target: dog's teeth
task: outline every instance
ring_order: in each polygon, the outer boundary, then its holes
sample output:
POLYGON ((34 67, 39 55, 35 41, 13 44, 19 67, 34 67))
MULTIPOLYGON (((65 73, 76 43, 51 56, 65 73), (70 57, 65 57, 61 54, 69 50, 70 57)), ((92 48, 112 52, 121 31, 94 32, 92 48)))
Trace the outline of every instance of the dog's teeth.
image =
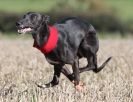
POLYGON ((26 34, 24 33, 29 32, 33 29, 29 28, 26 28, 18 30, 18 33, 21 33, 26 34))

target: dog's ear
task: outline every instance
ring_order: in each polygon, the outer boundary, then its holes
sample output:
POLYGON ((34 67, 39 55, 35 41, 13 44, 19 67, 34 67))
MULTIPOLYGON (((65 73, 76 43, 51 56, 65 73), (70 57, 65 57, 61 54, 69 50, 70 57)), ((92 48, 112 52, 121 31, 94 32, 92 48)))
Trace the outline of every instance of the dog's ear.
POLYGON ((51 18, 47 15, 43 15, 43 22, 48 23, 49 23, 50 19, 51 18))

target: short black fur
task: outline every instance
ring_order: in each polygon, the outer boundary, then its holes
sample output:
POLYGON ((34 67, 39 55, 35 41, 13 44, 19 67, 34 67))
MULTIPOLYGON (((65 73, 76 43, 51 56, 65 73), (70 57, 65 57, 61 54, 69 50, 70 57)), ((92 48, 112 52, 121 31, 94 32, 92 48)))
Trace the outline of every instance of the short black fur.
MULTIPOLYGON (((97 52, 99 48, 99 43, 96 31, 92 25, 80 19, 76 18, 69 18, 67 19, 66 19, 54 24, 53 27, 54 25, 57 29, 59 34, 58 42, 56 47, 53 51, 48 54, 45 54, 45 56, 47 60, 50 64, 54 65, 54 73, 53 80, 49 83, 44 86, 47 87, 48 87, 56 85, 59 83, 59 78, 61 73, 63 73, 72 83, 74 80, 74 84, 77 85, 78 85, 80 80, 79 73, 86 71, 92 70, 96 73, 101 71, 109 61, 111 58, 110 56, 98 69, 97 62, 97 52), (88 62, 87 66, 83 68, 79 68, 79 59, 81 58, 84 57, 86 58, 88 62), (73 73, 72 74, 66 66, 65 68, 65 64, 69 64, 72 65, 73 71, 73 73)), ((22 19, 15 23, 19 31, 19 33, 23 33, 24 32, 23 29, 25 29, 29 28, 35 41, 36 40, 38 45, 41 46, 45 43, 46 43, 49 36, 49 27, 48 29, 49 24, 49 20, 50 20, 49 16, 45 15, 42 15, 38 13, 31 12, 24 15, 24 17, 22 19)))

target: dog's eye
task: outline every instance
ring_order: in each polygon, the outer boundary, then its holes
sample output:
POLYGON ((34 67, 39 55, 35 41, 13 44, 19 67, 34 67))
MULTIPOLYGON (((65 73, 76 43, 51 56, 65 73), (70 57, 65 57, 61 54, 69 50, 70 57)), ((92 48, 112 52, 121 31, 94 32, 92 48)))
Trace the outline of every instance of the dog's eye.
POLYGON ((36 19, 36 15, 32 14, 30 18, 32 19, 30 20, 35 20, 36 19))

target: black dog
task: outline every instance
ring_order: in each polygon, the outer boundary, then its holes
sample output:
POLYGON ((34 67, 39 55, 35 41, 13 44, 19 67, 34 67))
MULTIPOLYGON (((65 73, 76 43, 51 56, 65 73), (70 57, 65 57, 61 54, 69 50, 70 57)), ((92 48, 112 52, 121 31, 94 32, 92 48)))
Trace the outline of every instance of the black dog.
POLYGON ((111 58, 110 56, 98 69, 97 64, 97 56, 96 54, 99 48, 99 42, 97 37, 96 32, 92 25, 85 22, 79 19, 75 18, 69 18, 57 23, 56 23, 52 26, 49 25, 49 17, 45 15, 37 14, 39 13, 30 12, 25 15, 22 19, 17 22, 16 23, 17 28, 19 33, 22 33, 31 32, 34 39, 34 47, 38 48, 45 56, 47 60, 50 64, 54 65, 54 73, 53 80, 49 83, 42 86, 40 87, 48 87, 53 86, 58 84, 59 82, 60 73, 62 72, 70 81, 74 83, 74 84, 78 90, 82 89, 82 85, 80 81, 79 73, 86 71, 92 70, 96 73, 102 70, 107 63, 108 63, 111 58), (87 58, 88 64, 87 66, 83 68, 79 68, 79 59, 81 58, 83 57, 87 58), (72 65, 73 73, 69 72, 71 71, 63 65, 68 64, 72 65))

